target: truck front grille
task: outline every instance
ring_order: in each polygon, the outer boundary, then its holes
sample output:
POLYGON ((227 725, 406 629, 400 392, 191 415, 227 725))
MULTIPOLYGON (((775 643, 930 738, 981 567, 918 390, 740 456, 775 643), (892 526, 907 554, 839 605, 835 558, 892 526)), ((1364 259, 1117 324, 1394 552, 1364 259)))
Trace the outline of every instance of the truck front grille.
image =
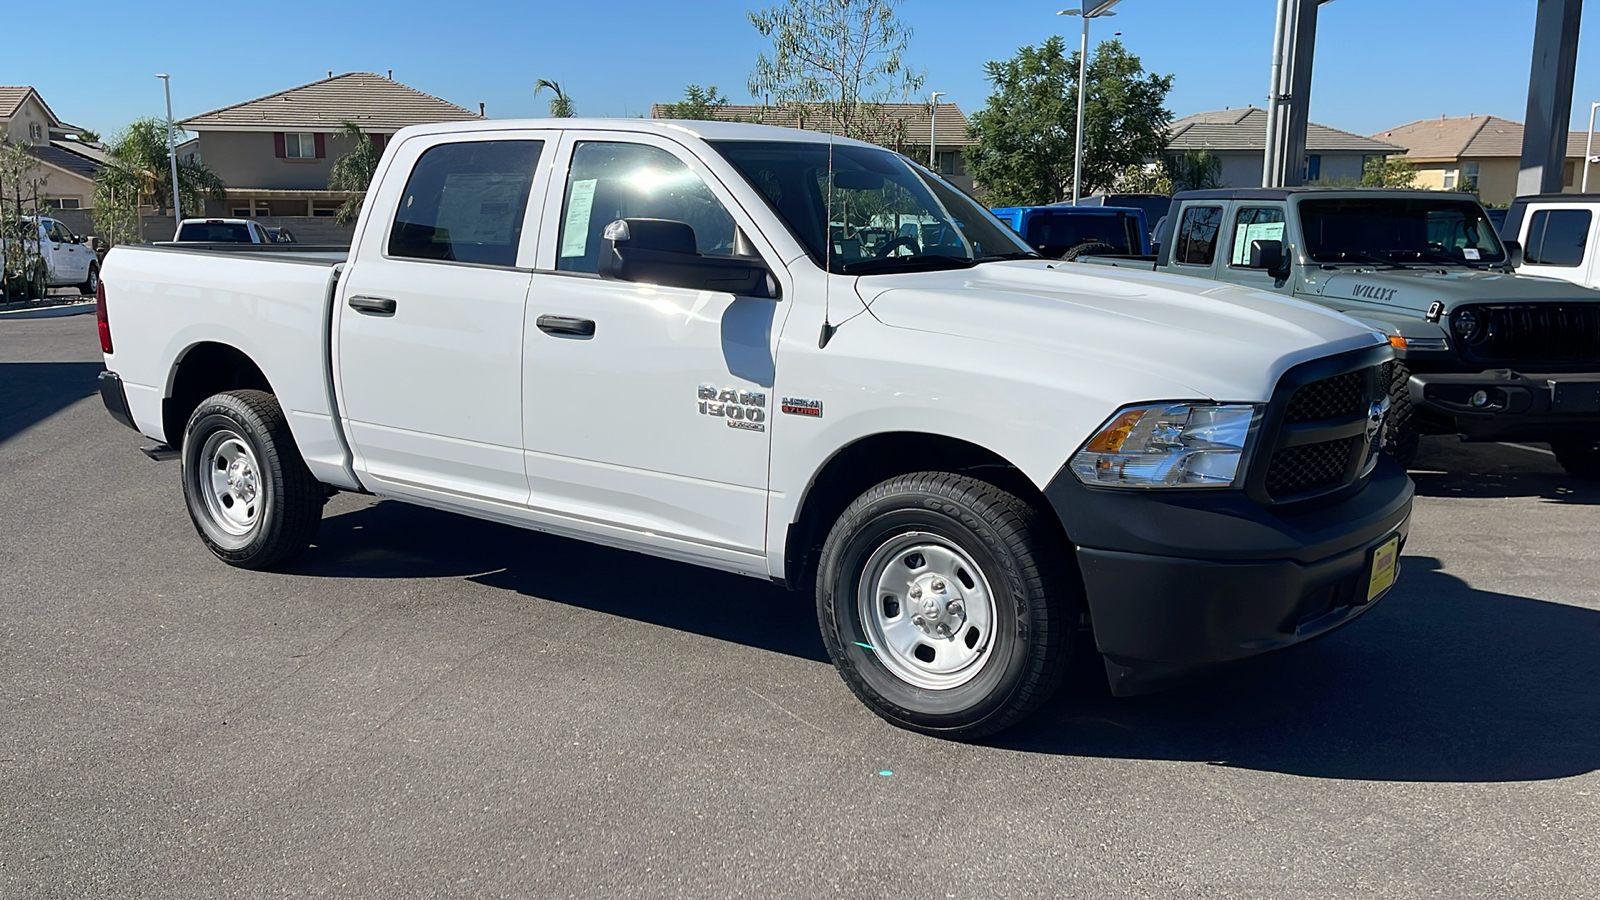
POLYGON ((1274 504, 1297 502, 1333 493, 1358 481, 1370 472, 1381 445, 1380 435, 1369 431, 1368 425, 1374 402, 1379 404, 1388 393, 1393 362, 1373 362, 1373 356, 1384 351, 1353 356, 1350 369, 1313 380, 1297 382, 1292 371, 1278 387, 1278 397, 1272 405, 1283 411, 1277 417, 1269 413, 1268 422, 1274 432, 1264 437, 1266 460, 1257 483, 1265 502, 1274 504))
POLYGON ((1600 302, 1592 303, 1539 303, 1471 305, 1454 312, 1469 311, 1477 315, 1481 323, 1477 336, 1469 341, 1457 341, 1464 358, 1476 363, 1510 365, 1538 364, 1563 365, 1600 362, 1600 302))

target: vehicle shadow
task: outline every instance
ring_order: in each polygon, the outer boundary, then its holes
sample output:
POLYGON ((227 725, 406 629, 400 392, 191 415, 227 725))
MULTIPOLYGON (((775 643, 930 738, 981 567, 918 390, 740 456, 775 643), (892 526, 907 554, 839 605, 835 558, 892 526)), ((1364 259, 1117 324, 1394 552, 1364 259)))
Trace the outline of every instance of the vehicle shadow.
POLYGON ((397 578, 463 577, 485 585, 552 602, 574 606, 824 663, 828 661, 809 596, 788 591, 769 582, 391 501, 382 501, 354 511, 324 518, 314 546, 287 571, 324 577, 397 578))
POLYGON ((2 362, 0 366, 0 443, 5 442, 27 428, 55 414, 70 405, 98 392, 97 377, 104 367, 100 362, 2 362))
POLYGON ((1041 714, 999 737, 996 744, 1020 750, 1102 757, 1186 760, 1319 777, 1372 780, 1477 782, 1551 779, 1600 769, 1600 611, 1472 588, 1427 557, 1405 557, 1400 584, 1376 608, 1346 628, 1303 646, 1253 660, 1162 694, 1114 700, 1104 688, 1057 697, 1041 714))
POLYGON ((1567 474, 1549 453, 1536 445, 1463 443, 1452 437, 1429 437, 1424 439, 1410 472, 1419 496, 1483 498, 1538 497, 1548 502, 1585 505, 1600 504, 1600 482, 1586 481, 1567 474))
MULTIPOLYGON (((1158 695, 1111 699, 1094 658, 1084 657, 1063 692, 1031 719, 989 741, 992 746, 1031 752, 1113 758, 1195 761, 1319 777, 1403 781, 1508 781, 1559 778, 1600 769, 1600 611, 1474 589, 1426 557, 1406 557, 1400 583, 1380 605, 1348 627, 1307 645, 1244 663, 1158 695)), ((809 596, 756 580, 387 501, 325 519, 315 547, 292 571, 326 577, 461 577, 526 596, 588 609, 819 662, 826 662, 809 596)))

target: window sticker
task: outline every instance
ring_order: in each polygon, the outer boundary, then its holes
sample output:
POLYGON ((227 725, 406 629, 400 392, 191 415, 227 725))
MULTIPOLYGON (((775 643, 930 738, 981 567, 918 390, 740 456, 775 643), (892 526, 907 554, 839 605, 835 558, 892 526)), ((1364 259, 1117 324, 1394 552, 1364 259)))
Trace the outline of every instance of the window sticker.
POLYGON ((1248 263, 1250 243, 1255 240, 1273 240, 1282 241, 1284 230, 1284 222, 1266 222, 1238 225, 1235 232, 1235 243, 1231 265, 1239 267, 1248 263))
POLYGON ((1465 259, 1475 261, 1481 258, 1479 249, 1473 247, 1464 247, 1463 252, 1465 259))
POLYGON ((593 203, 598 179, 584 179, 573 182, 568 198, 568 206, 560 252, 561 257, 582 257, 586 255, 588 234, 593 203))

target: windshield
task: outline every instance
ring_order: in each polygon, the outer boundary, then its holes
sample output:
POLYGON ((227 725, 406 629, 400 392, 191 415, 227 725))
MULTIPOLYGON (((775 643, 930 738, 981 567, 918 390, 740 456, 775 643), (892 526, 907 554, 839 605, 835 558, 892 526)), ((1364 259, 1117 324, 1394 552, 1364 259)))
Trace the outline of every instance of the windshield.
POLYGON ((1112 248, 1111 252, 1119 254, 1135 253, 1142 249, 1137 232, 1137 219, 1125 213, 1048 212, 1036 211, 1026 220, 1024 237, 1027 243, 1048 257, 1059 258, 1070 249, 1087 244, 1103 244, 1112 248))
POLYGON ((840 144, 788 142, 727 142, 712 144, 766 200, 818 265, 836 274, 861 274, 965 267, 992 259, 1033 258, 1037 256, 1012 232, 967 196, 889 150, 840 144))
POLYGON ((1413 196, 1302 200, 1298 205, 1307 253, 1313 261, 1327 263, 1381 260, 1403 264, 1409 261, 1464 264, 1469 265, 1504 261, 1505 255, 1494 228, 1479 205, 1470 201, 1425 198, 1413 196))

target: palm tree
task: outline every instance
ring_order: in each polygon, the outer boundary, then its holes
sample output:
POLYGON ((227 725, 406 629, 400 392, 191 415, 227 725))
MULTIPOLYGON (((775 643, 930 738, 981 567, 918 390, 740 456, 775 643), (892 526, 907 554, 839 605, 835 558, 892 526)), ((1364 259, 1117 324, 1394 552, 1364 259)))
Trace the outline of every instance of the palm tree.
POLYGON ((548 88, 554 95, 549 102, 549 109, 551 117, 566 118, 575 117, 575 107, 571 99, 565 94, 557 83, 551 80, 541 78, 537 80, 534 93, 535 98, 543 90, 548 88))
MULTIPOLYGON (((95 201, 97 226, 109 235, 121 234, 140 207, 152 207, 164 214, 171 208, 173 190, 166 124, 154 118, 144 118, 133 122, 113 140, 109 151, 110 161, 96 176, 95 201)), ((196 158, 179 158, 177 168, 177 191, 183 209, 200 212, 205 198, 226 199, 226 186, 220 177, 196 158)))
POLYGON ((338 209, 335 219, 341 224, 349 224, 355 221, 361 210, 366 192, 373 178, 382 154, 372 139, 351 121, 344 120, 334 136, 355 141, 354 148, 338 157, 332 164, 328 180, 328 189, 349 192, 348 196, 338 209))

